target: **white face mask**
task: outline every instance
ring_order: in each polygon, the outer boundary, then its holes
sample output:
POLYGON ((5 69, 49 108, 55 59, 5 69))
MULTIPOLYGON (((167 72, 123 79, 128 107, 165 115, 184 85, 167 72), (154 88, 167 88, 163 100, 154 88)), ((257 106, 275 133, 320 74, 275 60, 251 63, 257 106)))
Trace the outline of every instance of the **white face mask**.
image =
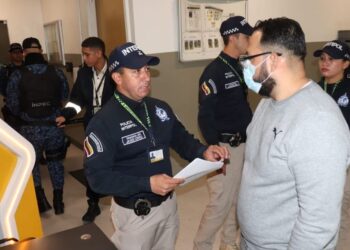
POLYGON ((243 67, 243 73, 245 82, 248 88, 255 92, 255 93, 259 93, 263 83, 271 77, 272 72, 269 74, 267 78, 260 83, 255 81, 254 80, 253 78, 255 74, 257 68, 261 66, 266 61, 268 57, 266 57, 263 61, 256 66, 253 65, 249 59, 247 59, 241 62, 241 63, 243 67))

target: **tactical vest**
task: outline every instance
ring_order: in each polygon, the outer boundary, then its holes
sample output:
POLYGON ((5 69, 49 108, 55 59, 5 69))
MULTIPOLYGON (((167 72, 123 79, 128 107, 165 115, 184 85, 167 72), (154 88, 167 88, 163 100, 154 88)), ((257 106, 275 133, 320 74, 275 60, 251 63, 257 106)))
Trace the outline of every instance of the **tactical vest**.
POLYGON ((20 94, 20 103, 21 111, 28 114, 30 117, 37 118, 41 118, 49 116, 60 106, 61 86, 60 79, 57 75, 54 67, 49 65, 46 71, 42 74, 34 74, 24 66, 21 70, 22 76, 19 86, 20 94))

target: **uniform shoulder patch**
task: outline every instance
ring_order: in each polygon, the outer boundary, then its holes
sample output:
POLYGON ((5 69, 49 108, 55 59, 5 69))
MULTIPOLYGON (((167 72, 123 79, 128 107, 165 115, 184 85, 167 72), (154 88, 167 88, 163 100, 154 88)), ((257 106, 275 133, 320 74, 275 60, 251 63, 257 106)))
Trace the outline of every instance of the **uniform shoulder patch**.
POLYGON ((204 81, 201 85, 200 87, 202 92, 207 96, 213 93, 213 94, 217 94, 217 88, 215 82, 211 79, 207 80, 209 81, 204 81))
POLYGON ((103 152, 103 146, 99 138, 92 132, 85 138, 84 143, 84 150, 86 157, 89 157, 93 155, 95 151, 95 150, 100 153, 103 152))
POLYGON ((207 82, 203 82, 201 85, 201 88, 203 92, 206 96, 210 94, 211 92, 210 88, 208 87, 207 82))
POLYGON ((94 150, 89 141, 89 139, 87 136, 84 141, 84 152, 86 157, 88 158, 94 154, 94 150))

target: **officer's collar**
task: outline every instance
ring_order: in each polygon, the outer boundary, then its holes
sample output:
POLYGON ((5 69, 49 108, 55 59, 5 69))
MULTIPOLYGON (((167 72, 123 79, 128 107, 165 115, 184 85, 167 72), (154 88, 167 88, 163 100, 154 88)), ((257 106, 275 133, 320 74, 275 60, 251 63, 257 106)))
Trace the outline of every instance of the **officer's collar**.
POLYGON ((116 92, 120 97, 131 109, 136 110, 140 108, 141 108, 142 103, 144 102, 145 98, 140 102, 133 100, 124 95, 118 91, 116 89, 116 92))
POLYGON ((225 59, 230 63, 238 63, 238 59, 234 58, 230 56, 224 52, 222 51, 220 54, 221 57, 225 59))

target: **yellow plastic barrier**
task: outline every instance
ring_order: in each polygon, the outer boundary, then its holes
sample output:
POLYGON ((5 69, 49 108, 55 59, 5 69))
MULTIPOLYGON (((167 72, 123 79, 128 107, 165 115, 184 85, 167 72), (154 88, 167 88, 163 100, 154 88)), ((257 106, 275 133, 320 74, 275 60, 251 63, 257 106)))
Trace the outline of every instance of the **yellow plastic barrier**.
POLYGON ((31 237, 38 237, 42 236, 42 230, 40 218, 36 201, 34 185, 31 175, 35 160, 35 153, 32 145, 24 138, 4 122, 0 118, 0 234, 1 238, 15 238, 20 240, 31 237))

